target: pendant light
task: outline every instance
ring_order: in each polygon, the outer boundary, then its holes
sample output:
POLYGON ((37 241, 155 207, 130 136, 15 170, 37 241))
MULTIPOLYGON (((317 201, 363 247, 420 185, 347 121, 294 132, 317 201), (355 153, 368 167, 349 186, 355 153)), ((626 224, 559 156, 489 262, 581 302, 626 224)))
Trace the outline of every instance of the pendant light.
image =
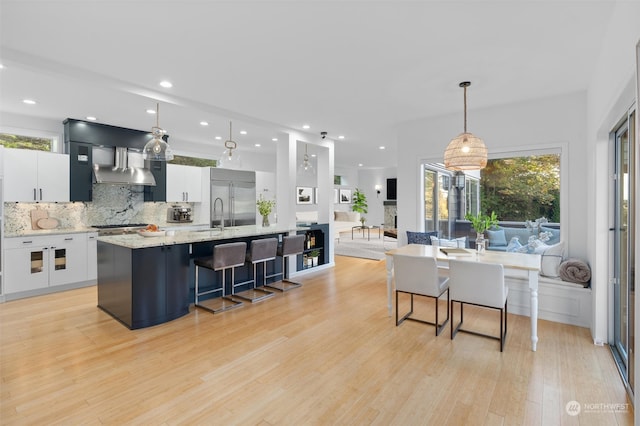
POLYGON ((146 143, 143 149, 143 160, 164 161, 171 161, 174 157, 173 153, 168 143, 163 140, 163 136, 167 133, 165 130, 159 127, 159 102, 156 105, 156 126, 152 128, 151 134, 152 132, 153 137, 150 141, 146 143))
POLYGON ((230 120, 229 127, 229 139, 224 143, 225 149, 219 162, 218 168, 219 167, 234 169, 239 169, 241 165, 240 157, 238 153, 233 153, 237 148, 237 143, 232 140, 232 123, 230 120))
POLYGON ((303 161, 300 167, 303 174, 313 174, 313 166, 310 160, 309 161, 308 148, 308 144, 305 144, 305 153, 303 159, 303 161))
POLYGON ((487 163, 487 149, 483 141, 478 137, 467 131, 467 98, 466 94, 467 88, 472 83, 468 82, 462 82, 458 85, 464 89, 464 132, 451 140, 446 149, 444 155, 444 164, 447 169, 456 171, 471 170, 479 170, 484 168, 487 163))

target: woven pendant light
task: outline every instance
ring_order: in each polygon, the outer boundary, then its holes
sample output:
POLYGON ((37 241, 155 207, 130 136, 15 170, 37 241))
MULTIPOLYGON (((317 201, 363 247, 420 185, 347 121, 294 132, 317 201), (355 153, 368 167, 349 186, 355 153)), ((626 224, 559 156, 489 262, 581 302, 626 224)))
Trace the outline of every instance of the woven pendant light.
POLYGON ((453 171, 476 170, 483 169, 487 163, 487 157, 488 151, 482 139, 467 131, 467 104, 466 91, 471 82, 462 82, 458 85, 464 89, 464 132, 451 140, 446 149, 444 155, 444 163, 446 168, 453 171))

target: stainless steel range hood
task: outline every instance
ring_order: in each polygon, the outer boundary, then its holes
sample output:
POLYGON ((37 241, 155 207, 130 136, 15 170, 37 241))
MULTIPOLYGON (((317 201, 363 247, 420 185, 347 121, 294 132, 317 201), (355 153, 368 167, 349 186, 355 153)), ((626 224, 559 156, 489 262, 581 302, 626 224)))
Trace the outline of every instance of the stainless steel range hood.
MULTIPOLYGON (((127 148, 120 147, 112 148, 104 148, 94 147, 93 150, 94 163, 93 167, 95 183, 108 184, 156 186, 156 182, 154 177, 150 170, 143 167, 129 166, 129 157, 134 152, 128 152, 127 148)), ((141 162, 143 154, 139 154, 141 162)))

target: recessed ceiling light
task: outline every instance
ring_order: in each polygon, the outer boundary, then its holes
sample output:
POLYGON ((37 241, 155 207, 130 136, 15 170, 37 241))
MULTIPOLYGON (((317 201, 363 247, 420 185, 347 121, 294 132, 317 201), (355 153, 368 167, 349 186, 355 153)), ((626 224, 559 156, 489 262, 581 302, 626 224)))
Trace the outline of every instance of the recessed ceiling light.
POLYGON ((364 165, 361 163, 359 163, 358 166, 361 167, 364 165))
POLYGON ((310 126, 306 124, 302 126, 304 130, 305 129, 310 129, 310 126))
POLYGON ((2 64, 0 64, 0 69, 4 69, 6 67, 2 64))
POLYGON ((201 120, 200 125, 204 126, 208 126, 209 124, 209 123, 205 121, 202 121, 201 120))
POLYGON ((380 146, 379 149, 382 150, 386 149, 386 147, 384 146, 380 146))
POLYGON ((311 154, 311 157, 316 157, 316 154, 311 154))
POLYGON ((165 88, 170 88, 174 85, 170 82, 165 80, 166 81, 162 81, 158 84, 161 84, 159 85, 165 88))
POLYGON ((97 117, 93 116, 87 116, 86 119, 90 121, 96 121, 97 119, 97 117))
POLYGON ((35 105, 36 103, 36 101, 31 99, 23 99, 23 103, 30 105, 35 105))
POLYGON ((243 130, 239 132, 241 133, 239 134, 246 135, 247 133, 247 131, 243 130))
POLYGON ((215 140, 221 140, 222 139, 221 136, 215 136, 215 140))
POLYGON ((253 146, 257 147, 261 147, 261 144, 257 143, 253 146))
POLYGON ((272 141, 277 142, 278 140, 278 138, 272 138, 272 141))
POLYGON ((149 114, 156 114, 156 111, 153 109, 148 109, 145 111, 149 114))
POLYGON ((340 135, 339 134, 338 139, 343 139, 346 137, 344 135, 340 135))

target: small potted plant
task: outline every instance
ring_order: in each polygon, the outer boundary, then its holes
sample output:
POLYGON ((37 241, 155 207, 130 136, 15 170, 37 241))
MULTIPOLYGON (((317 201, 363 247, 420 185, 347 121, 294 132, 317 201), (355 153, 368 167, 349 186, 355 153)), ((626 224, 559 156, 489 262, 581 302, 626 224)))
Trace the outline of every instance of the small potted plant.
POLYGON ((270 226, 269 219, 269 215, 272 211, 276 204, 275 200, 265 200, 261 193, 256 205, 258 206, 258 210, 261 215, 263 219, 262 224, 263 227, 267 227, 270 226))
POLYGON ((362 214, 368 213, 368 206, 367 202, 366 195, 357 188, 356 188, 352 198, 352 211, 360 213, 361 215, 360 221, 361 221, 363 228, 365 223, 366 219, 362 214))
POLYGON ((465 219, 470 221, 474 230, 475 230, 477 234, 476 239, 476 246, 479 252, 483 251, 485 244, 484 232, 494 226, 497 226, 498 222, 497 216, 493 210, 491 215, 485 215, 481 213, 475 216, 470 213, 465 214, 465 219))
POLYGON ((311 266, 317 266, 318 264, 318 258, 320 254, 320 250, 317 249, 310 252, 309 251, 308 257, 311 258, 311 262, 312 262, 311 266))

